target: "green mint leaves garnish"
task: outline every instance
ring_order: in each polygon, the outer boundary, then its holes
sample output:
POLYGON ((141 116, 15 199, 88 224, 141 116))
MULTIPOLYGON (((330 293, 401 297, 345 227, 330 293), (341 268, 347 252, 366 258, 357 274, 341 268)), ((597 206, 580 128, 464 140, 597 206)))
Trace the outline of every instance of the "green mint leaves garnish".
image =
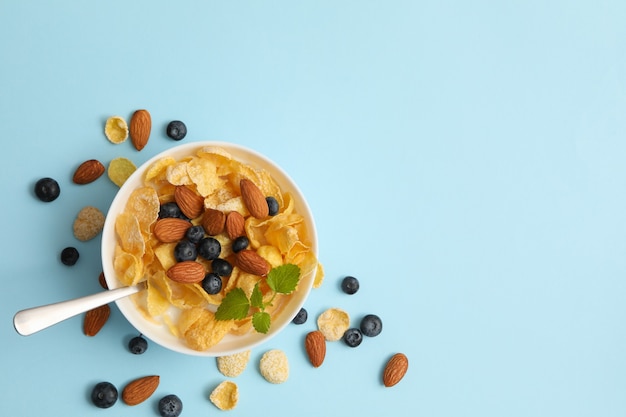
POLYGON ((285 264, 271 269, 266 279, 267 284, 273 292, 272 296, 269 301, 263 302, 263 296, 258 283, 254 287, 249 300, 242 288, 235 288, 227 293, 222 301, 215 314, 216 320, 240 320, 247 317, 251 308, 257 310, 252 315, 252 324, 256 331, 264 334, 268 332, 271 326, 271 318, 269 313, 265 311, 266 307, 271 305, 277 294, 291 294, 297 287, 300 277, 301 270, 297 265, 291 264, 285 264))

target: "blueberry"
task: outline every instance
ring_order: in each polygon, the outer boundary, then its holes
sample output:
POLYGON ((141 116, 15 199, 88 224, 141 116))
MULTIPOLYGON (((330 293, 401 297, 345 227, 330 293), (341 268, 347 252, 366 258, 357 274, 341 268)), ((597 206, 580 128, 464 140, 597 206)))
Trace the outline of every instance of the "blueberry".
POLYGON ((352 276, 346 276, 342 281, 341 286, 342 290, 347 294, 351 295, 356 293, 359 289, 359 283, 358 279, 352 276))
POLYGON ((79 254, 78 250, 74 247, 67 247, 62 250, 61 255, 60 257, 61 261, 64 265, 71 266, 75 265, 79 258, 79 254))
POLYGON ((140 335, 140 336, 133 337, 129 342, 128 346, 131 353, 139 355, 139 354, 143 354, 147 349, 148 348, 148 344, 147 340, 140 335))
POLYGON ((363 339, 363 336, 361 331, 357 328, 350 328, 344 333, 343 338, 344 342, 350 347, 356 347, 360 345, 363 339))
POLYGON ((368 314, 362 318, 360 325, 360 329, 363 335, 370 337, 374 337, 380 334, 382 330, 382 321, 379 316, 372 314, 368 314))
POLYGON ((308 314, 306 309, 305 308, 301 308, 292 321, 293 323, 298 325, 303 324, 307 321, 308 318, 308 314))
POLYGON ((221 252, 221 245, 219 241, 211 237, 207 237, 200 240, 197 247, 197 251, 200 256, 207 260, 213 260, 218 258, 221 252))
POLYGON ((233 267, 228 261, 222 258, 216 258, 211 262, 212 271, 220 276, 227 277, 231 275, 233 267))
POLYGON ((47 178, 42 178, 36 182, 34 189, 35 194, 41 201, 46 202, 50 202, 56 199, 60 194, 60 189, 59 185, 57 181, 51 178, 45 177, 47 178))
POLYGON ((169 203, 162 204, 159 211, 159 218, 178 218, 182 216, 182 212, 176 202, 167 202, 169 203))
POLYGON ((172 139, 177 141, 181 140, 185 137, 187 133, 187 129, 185 124, 181 121, 176 120, 170 122, 167 127, 166 131, 168 136, 172 139))
POLYGON ((232 251, 236 253, 247 248, 249 244, 249 239, 245 236, 238 236, 232 243, 232 251))
POLYGON ((174 251, 174 255, 175 259, 179 262, 194 260, 197 258, 198 252, 196 248, 196 245, 191 242, 187 240, 182 240, 175 245, 174 251))
POLYGON ((183 406, 182 402, 179 397, 173 394, 170 394, 160 399, 158 405, 158 410, 161 417, 176 417, 180 416, 182 412, 183 406))
POLYGON ((200 225, 196 225, 191 227, 187 230, 185 237, 187 238, 187 240, 194 244, 196 244, 204 237, 205 233, 205 232, 204 228, 200 225))
POLYGON ((217 294, 221 291, 222 287, 222 281, 221 277, 217 274, 212 272, 205 275, 205 277, 201 283, 204 290, 209 294, 217 294))
POLYGON ((268 207, 270 216, 274 216, 278 213, 279 209, 279 205, 277 201, 274 197, 270 196, 266 197, 266 199, 268 207))
POLYGON ((100 408, 109 408, 115 404, 118 398, 118 392, 115 386, 109 382, 100 382, 94 386, 91 395, 91 399, 94 405, 100 408))

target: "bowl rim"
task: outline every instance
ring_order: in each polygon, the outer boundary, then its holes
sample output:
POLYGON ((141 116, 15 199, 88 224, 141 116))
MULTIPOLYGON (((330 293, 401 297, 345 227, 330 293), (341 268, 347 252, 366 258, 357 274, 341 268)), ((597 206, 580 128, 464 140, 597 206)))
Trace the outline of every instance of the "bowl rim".
MULTIPOLYGON (((288 192, 292 195, 297 212, 302 215, 307 226, 308 239, 314 256, 318 258, 318 241, 316 225, 309 204, 297 184, 286 171, 266 156, 245 146, 233 143, 220 141, 196 141, 174 146, 156 154, 138 167, 118 190, 108 209, 101 237, 101 263, 108 289, 114 289, 122 286, 116 277, 112 261, 117 239, 114 226, 117 216, 124 208, 129 195, 133 190, 142 185, 145 171, 156 161, 165 157, 172 156, 177 159, 190 155, 205 147, 213 147, 222 148, 237 160, 268 171, 284 192, 288 192)), ((116 305, 129 323, 144 336, 163 347, 172 351, 189 355, 214 357, 228 355, 251 349, 270 340, 284 329, 303 306, 312 289, 317 266, 310 273, 301 278, 298 290, 289 301, 289 306, 277 317, 272 319, 272 325, 268 333, 262 334, 251 331, 242 336, 227 335, 224 340, 206 351, 197 351, 187 347, 181 339, 171 334, 165 323, 152 323, 139 311, 130 297, 117 300, 116 305)))

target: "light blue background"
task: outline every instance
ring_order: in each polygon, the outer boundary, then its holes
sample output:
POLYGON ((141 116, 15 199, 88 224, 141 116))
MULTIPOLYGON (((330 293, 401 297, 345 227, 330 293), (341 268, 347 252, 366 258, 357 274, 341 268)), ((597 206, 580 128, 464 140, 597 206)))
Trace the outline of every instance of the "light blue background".
POLYGON ((83 336, 79 316, 28 338, 16 335, 10 319, 18 309, 98 292, 100 242, 79 243, 70 230, 75 213, 87 203, 106 210, 117 188, 105 178, 83 188, 70 183, 72 172, 82 160, 127 157, 139 164, 175 143, 164 136, 164 126, 171 119, 184 119, 190 131, 185 141, 224 140, 254 148, 282 165, 300 185, 316 215, 326 282, 306 303, 311 317, 305 326, 294 326, 254 352, 252 364, 240 378, 241 402, 229 415, 308 416, 626 416, 626 335, 625 330, 626 202, 626 3, 622 1, 176 1, 0 1, 0 120, 3 154, 0 166, 2 181, 2 374, 3 414, 15 416, 156 416, 157 398, 173 392, 184 400, 184 416, 219 415, 206 396, 223 378, 212 359, 179 356, 152 344, 144 356, 131 356, 124 345, 136 333, 114 307, 110 321, 94 339, 83 336), (302 340, 321 310, 340 306, 357 319, 372 312, 384 318, 384 333, 354 349, 331 343, 324 366, 313 370, 303 353, 302 340), (161 384, 152 399, 134 408, 119 403, 111 410, 98 410, 87 400, 92 385, 106 379, 121 387, 133 378, 149 374, 161 374, 161 384), (155 127, 145 150, 108 143, 102 132, 105 119, 117 113, 127 118, 138 107, 150 109, 155 127), (264 382, 257 369, 258 357, 269 348, 285 349, 292 365, 289 382, 278 386, 264 382), (397 350, 406 353, 411 363, 406 378, 390 390, 380 384, 382 364, 397 350), (51 204, 40 203, 31 192, 35 180, 50 175, 61 182, 62 196, 51 204), (82 251, 79 263, 71 269, 58 262, 58 252, 70 244, 82 251), (347 273, 359 277, 362 287, 354 297, 342 294, 337 285, 347 273))

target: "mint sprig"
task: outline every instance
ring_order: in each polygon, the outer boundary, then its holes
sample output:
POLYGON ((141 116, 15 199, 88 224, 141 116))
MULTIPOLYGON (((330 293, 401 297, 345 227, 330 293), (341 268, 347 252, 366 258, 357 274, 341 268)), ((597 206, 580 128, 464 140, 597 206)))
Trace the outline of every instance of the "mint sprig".
POLYGON ((297 265, 291 264, 285 264, 271 269, 266 278, 267 285, 274 292, 268 302, 264 302, 262 293, 259 287, 259 283, 256 284, 249 298, 242 289, 238 287, 233 289, 226 294, 215 314, 216 320, 240 320, 248 317, 251 308, 256 309, 252 316, 252 324, 256 331, 264 334, 268 332, 271 326, 271 315, 264 310, 271 305, 277 294, 291 294, 297 287, 300 277, 301 270, 297 265))

